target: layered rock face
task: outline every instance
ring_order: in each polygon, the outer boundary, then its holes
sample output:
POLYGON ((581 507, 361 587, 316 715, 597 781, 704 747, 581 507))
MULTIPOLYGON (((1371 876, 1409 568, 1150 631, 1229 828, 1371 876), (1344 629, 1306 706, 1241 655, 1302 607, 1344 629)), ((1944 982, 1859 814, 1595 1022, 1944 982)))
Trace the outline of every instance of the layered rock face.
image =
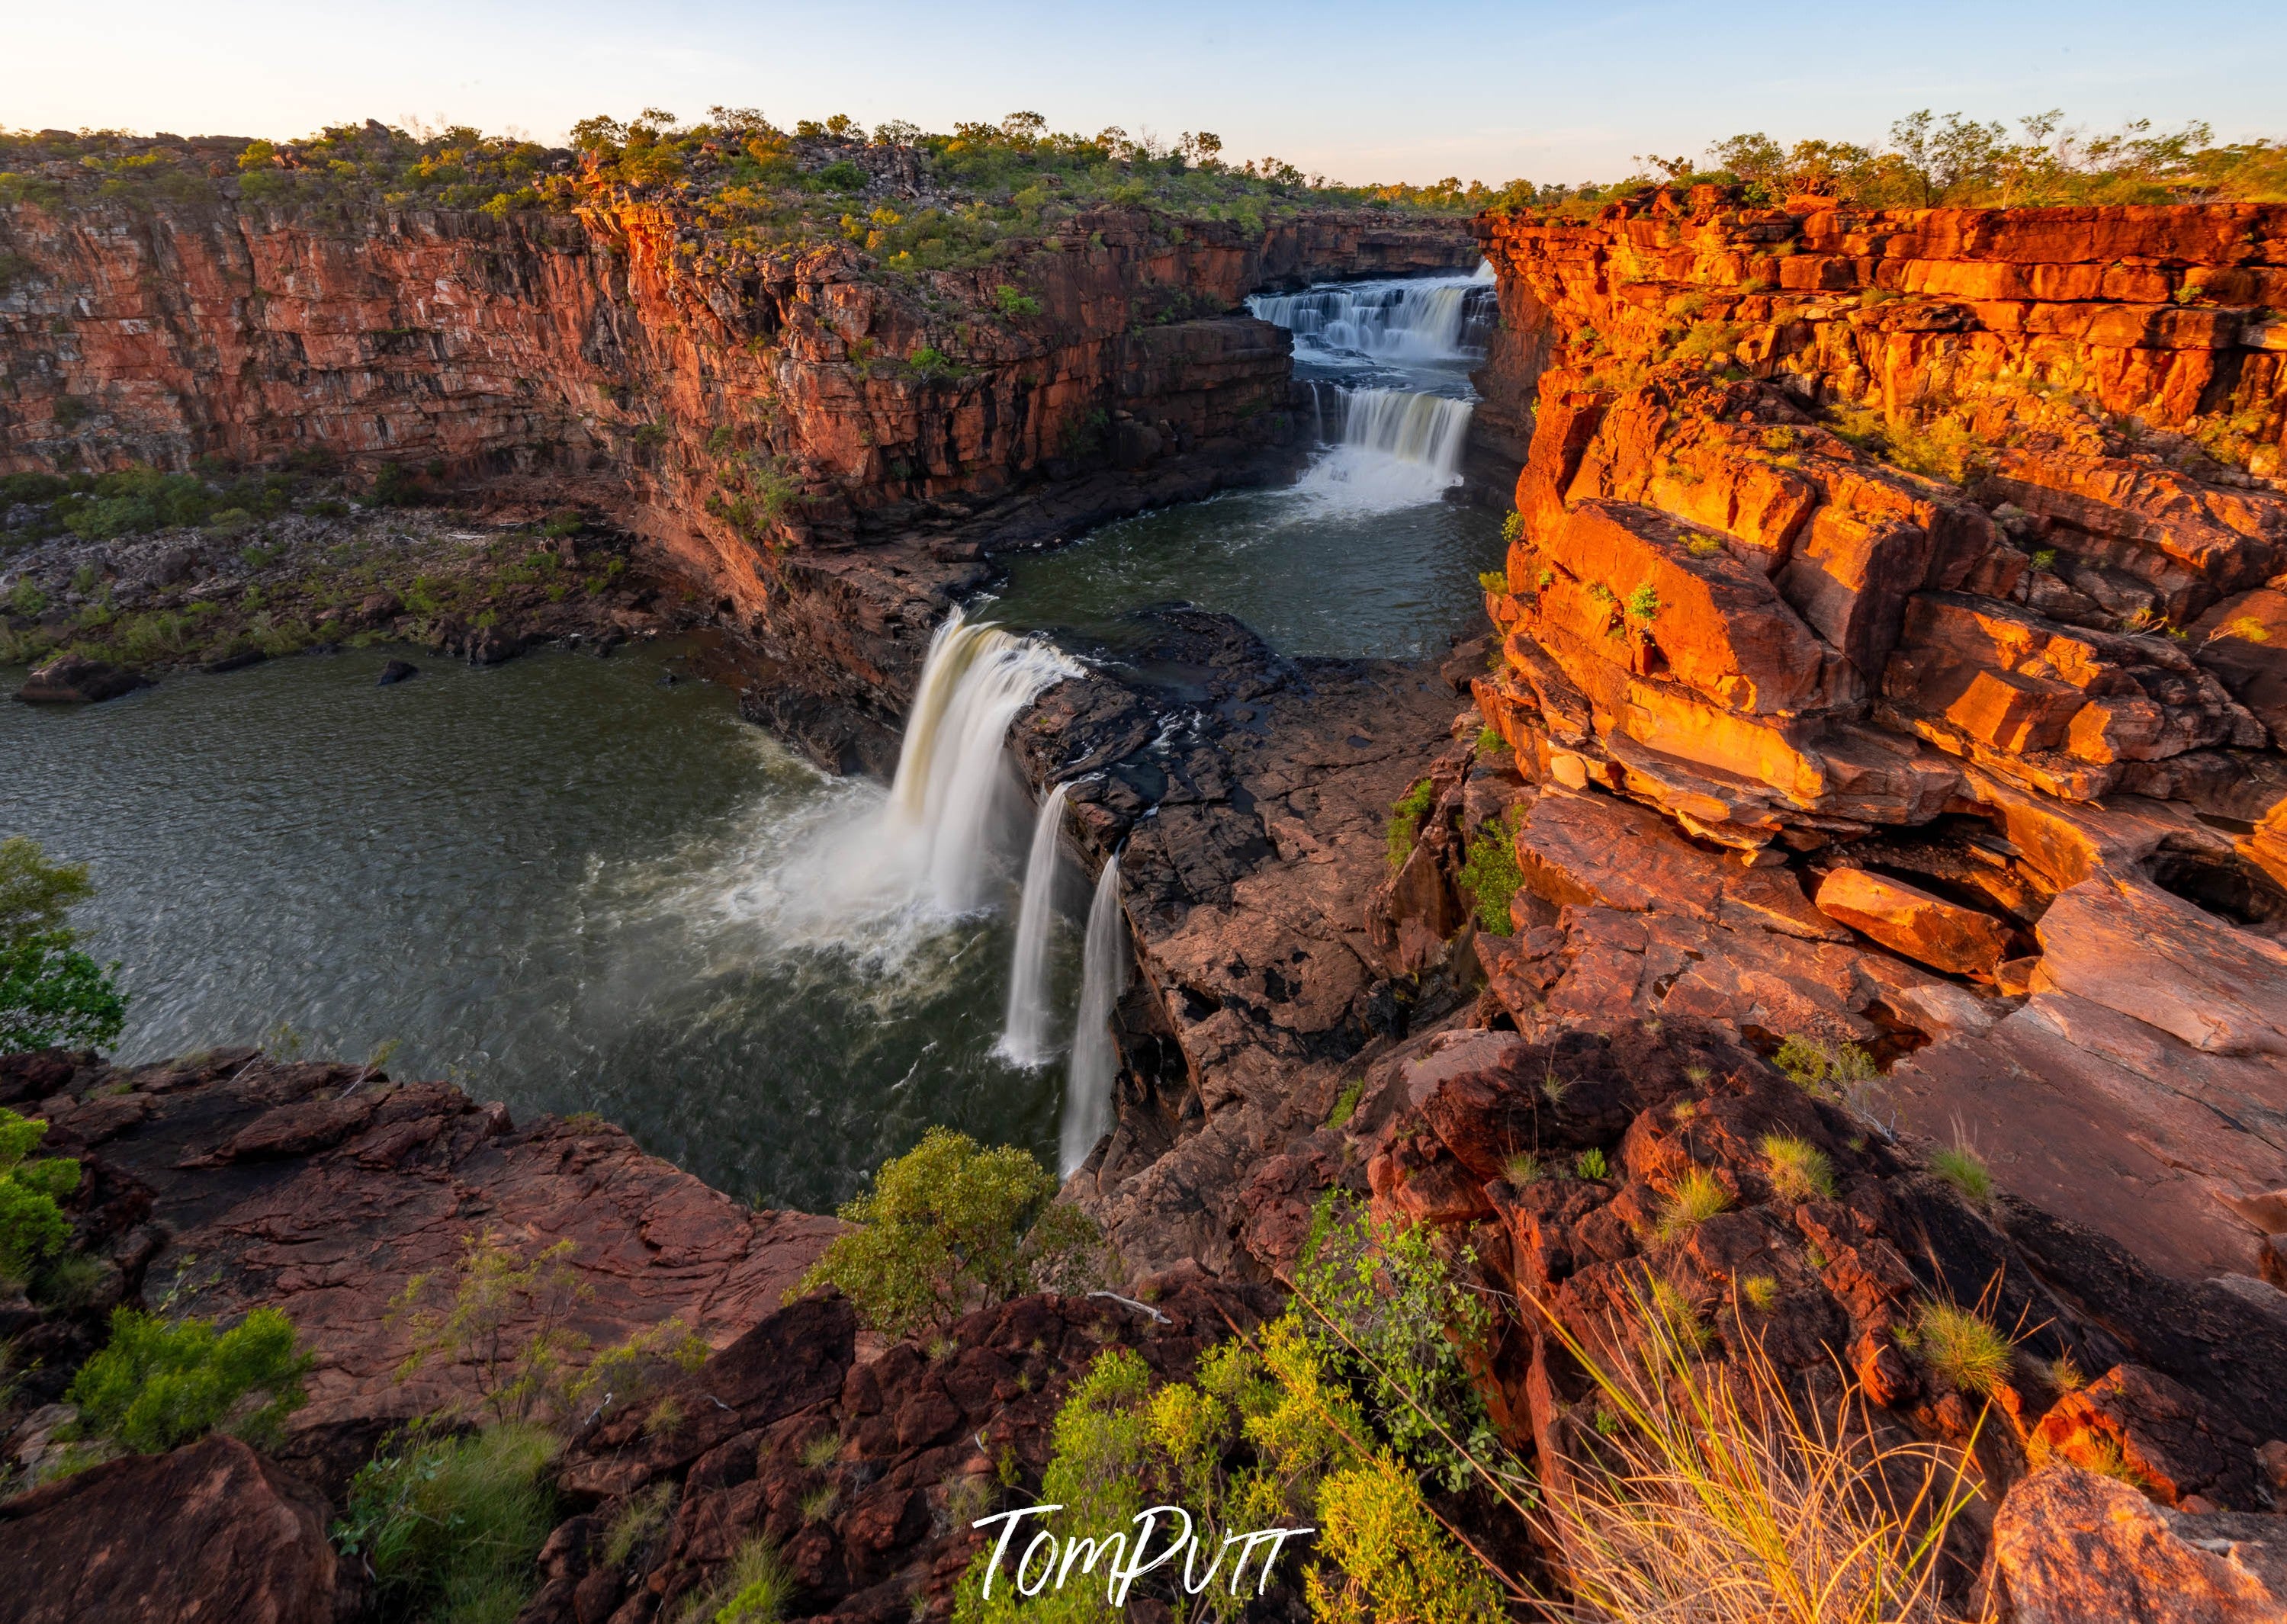
MULTIPOLYGON (((2267 313, 2287 300, 2287 209, 2268 206, 1842 214, 1816 199, 1758 211, 1708 189, 1614 204, 1589 223, 1485 216, 1507 327, 1485 381, 1489 412, 1531 438, 1478 710, 1499 740, 1444 764, 1423 865, 1451 876, 1465 842, 1502 814, 1524 879, 1508 932, 1477 939, 1491 989, 1521 1030, 1625 1014, 1717 1019, 1766 1045, 1798 1033, 1870 1047, 1904 1129, 1975 1144, 2012 1191, 2110 1235, 2156 1269, 2183 1276, 2276 1273, 2287 1148, 2287 771, 2275 701, 2287 652, 2272 636, 2287 561, 2287 333, 2267 313)), ((1404 876, 1381 905, 1393 934, 1410 913, 1404 876)))
POLYGON ((1254 232, 1212 220, 1176 227, 1141 209, 1096 209, 1006 266, 892 280, 841 247, 740 263, 735 271, 692 269, 704 227, 696 213, 598 191, 575 216, 417 211, 324 222, 241 204, 9 209, 4 471, 142 461, 176 468, 203 453, 257 463, 299 452, 424 464, 460 485, 526 475, 655 540, 745 617, 767 612, 779 551, 995 512, 1011 528, 1057 524, 1077 507, 1025 487, 1183 461, 1201 485, 1288 437, 1286 336, 1229 313, 1252 288, 1325 276, 1441 269, 1475 256, 1460 227, 1350 212, 1305 213, 1254 232))

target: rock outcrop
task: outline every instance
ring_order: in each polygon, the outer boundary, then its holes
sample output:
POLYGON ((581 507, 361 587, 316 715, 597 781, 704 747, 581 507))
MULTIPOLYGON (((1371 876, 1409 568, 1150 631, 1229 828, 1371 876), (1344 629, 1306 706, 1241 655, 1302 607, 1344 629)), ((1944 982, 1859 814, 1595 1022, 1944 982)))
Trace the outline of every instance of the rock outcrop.
POLYGON ((2037 1473, 2012 1491, 1997 1520, 1994 1544, 1998 1586, 2019 1624, 2089 1624, 2127 1618, 2150 1624, 2252 1624, 2287 1616, 2287 1518, 2232 1514, 2188 1515, 2155 1505, 2127 1483, 2061 1463, 2037 1473))
POLYGON ((2287 1182, 2286 757, 2265 717, 2284 661, 2268 630, 2287 558, 2287 374, 2266 308, 2287 289, 2287 209, 2265 206, 1844 213, 1810 199, 1767 210, 1705 190, 1647 193, 1583 220, 1490 214, 1479 222, 1509 327, 1484 378, 1490 414, 1531 438, 1504 582, 1486 598, 1500 650, 1473 698, 1516 769, 1511 785, 1464 808, 1462 761, 1438 780, 1448 898, 1460 847, 1507 808, 1523 884, 1510 942, 1476 945, 1494 1000, 1523 1032, 1629 1014, 1718 1020, 1757 1044, 1802 1034, 1868 1047, 1902 1129, 1981 1148, 2005 1187, 2181 1278, 2259 1275, 2281 1224, 2267 1203, 2287 1182))
MULTIPOLYGON (((0 1059, 0 1102, 48 1121, 47 1150, 82 1158, 89 1173, 76 1243, 115 1264, 111 1296, 155 1301, 171 1292, 182 1310, 232 1320, 258 1306, 285 1311, 317 1360, 284 1453, 313 1460, 321 1478, 347 1472, 393 1423, 474 1399, 480 1376, 471 1368, 434 1363, 400 1381, 415 1330, 390 1307, 411 1276, 450 1274, 469 1238, 492 1232, 528 1255, 566 1240, 582 1295, 567 1324, 597 1351, 671 1317, 719 1347, 768 1315, 837 1228, 834 1219, 751 1210, 637 1148, 624 1131, 590 1119, 513 1124, 503 1106, 480 1106, 448 1084, 395 1083, 351 1065, 281 1062, 245 1050, 123 1071, 49 1054, 0 1059)), ((69 1321, 49 1321, 27 1336, 22 1352, 41 1359, 58 1388, 85 1348, 69 1321)))
POLYGON ((356 1596, 327 1537, 328 1507, 322 1496, 235 1439, 218 1434, 165 1455, 122 1457, 0 1503, 0 1617, 14 1624, 80 1624, 86 1620, 229 1620, 252 1624, 329 1624, 353 1612, 356 1596))

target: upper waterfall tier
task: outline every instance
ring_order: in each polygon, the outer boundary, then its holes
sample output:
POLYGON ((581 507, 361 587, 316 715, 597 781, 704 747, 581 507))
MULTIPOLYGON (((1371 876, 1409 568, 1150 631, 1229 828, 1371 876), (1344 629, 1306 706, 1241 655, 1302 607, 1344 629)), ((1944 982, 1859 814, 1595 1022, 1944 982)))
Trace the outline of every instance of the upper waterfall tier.
POLYGON ((1253 315, 1294 334, 1300 357, 1353 355, 1394 364, 1466 363, 1482 359, 1497 306, 1491 267, 1483 264, 1473 275, 1326 284, 1289 295, 1254 295, 1246 301, 1253 315))

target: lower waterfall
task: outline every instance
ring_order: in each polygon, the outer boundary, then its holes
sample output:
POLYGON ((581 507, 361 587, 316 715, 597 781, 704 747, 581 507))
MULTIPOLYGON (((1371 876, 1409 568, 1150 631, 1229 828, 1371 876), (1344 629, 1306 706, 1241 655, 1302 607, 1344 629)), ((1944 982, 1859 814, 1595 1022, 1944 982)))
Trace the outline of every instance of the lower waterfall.
POLYGON ((1044 1065, 1054 1054, 1049 952, 1057 911, 1057 892, 1062 866, 1061 832, 1068 786, 1059 783, 1042 798, 1035 824, 1024 878, 1003 1031, 993 1052, 1017 1065, 1033 1068, 1044 1065))
POLYGON ((1125 922, 1119 898, 1119 857, 1116 854, 1107 861, 1094 892, 1087 925, 1083 958, 1083 978, 1059 1138, 1060 1172, 1067 1177, 1080 1167, 1112 1123, 1112 1093, 1118 1069, 1118 1053, 1110 1028, 1112 1011, 1127 985, 1128 960, 1125 922))
POLYGON ((957 608, 933 635, 903 740, 882 832, 914 895, 946 914, 973 911, 993 899, 996 837, 1010 820, 1018 791, 1002 750, 1007 730, 1018 712, 1049 685, 1076 673, 1076 667, 1043 643, 1013 636, 990 625, 971 622, 957 608))
POLYGON ((1334 388, 1331 392, 1339 411, 1339 429, 1332 447, 1307 470, 1294 488, 1342 507, 1382 511, 1439 500, 1447 489, 1459 483, 1475 403, 1438 394, 1394 390, 1334 388))

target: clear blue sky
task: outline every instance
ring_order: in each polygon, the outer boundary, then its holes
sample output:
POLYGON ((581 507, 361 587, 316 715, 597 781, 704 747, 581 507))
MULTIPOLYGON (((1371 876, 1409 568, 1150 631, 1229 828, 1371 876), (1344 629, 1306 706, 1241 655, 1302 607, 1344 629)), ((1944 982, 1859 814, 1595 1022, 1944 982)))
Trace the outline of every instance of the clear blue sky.
POLYGON ((1275 154, 1337 179, 1590 180, 1626 173, 1635 153, 1698 154, 1711 139, 1745 130, 1873 141, 1896 115, 1924 106, 2006 120, 2053 106, 2093 129, 2142 116, 2165 126, 2202 116, 2225 138, 2287 134, 2287 4, 2181 0, 2162 7, 2093 3, 1761 5, 1394 3, 1245 7, 1167 0, 1157 4, 919 4, 488 3, 485 0, 208 4, 114 0, 97 10, 19 2, 0 44, 0 124, 292 137, 348 118, 451 120, 557 140, 576 117, 657 106, 695 118, 710 104, 757 106, 779 123, 843 111, 869 125, 899 116, 932 129, 1030 108, 1060 129, 1214 130, 1234 158, 1275 154))

